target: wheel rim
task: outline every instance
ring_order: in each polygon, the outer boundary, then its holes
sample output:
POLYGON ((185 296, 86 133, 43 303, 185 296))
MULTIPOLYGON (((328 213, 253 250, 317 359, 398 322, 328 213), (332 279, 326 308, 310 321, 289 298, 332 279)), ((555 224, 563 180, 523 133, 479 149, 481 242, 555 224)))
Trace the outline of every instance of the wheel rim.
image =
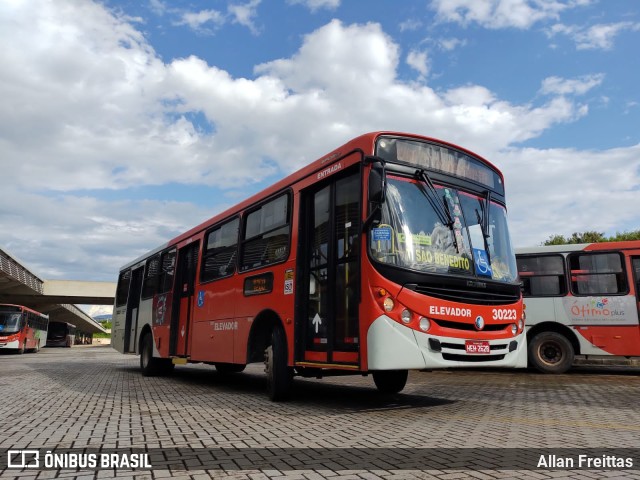
POLYGON ((538 352, 538 356, 542 362, 548 365, 556 365, 562 361, 564 357, 564 353, 562 348, 560 344, 554 341, 546 341, 540 345, 538 352))

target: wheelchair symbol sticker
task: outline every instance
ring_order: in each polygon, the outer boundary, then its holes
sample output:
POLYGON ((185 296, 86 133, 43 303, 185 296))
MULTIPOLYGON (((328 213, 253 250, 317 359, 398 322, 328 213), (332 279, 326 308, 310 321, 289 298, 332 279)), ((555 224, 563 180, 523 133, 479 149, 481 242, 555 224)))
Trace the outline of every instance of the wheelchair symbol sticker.
POLYGON ((489 263, 486 251, 479 249, 473 249, 474 262, 475 266, 476 273, 481 276, 492 277, 492 269, 489 263))

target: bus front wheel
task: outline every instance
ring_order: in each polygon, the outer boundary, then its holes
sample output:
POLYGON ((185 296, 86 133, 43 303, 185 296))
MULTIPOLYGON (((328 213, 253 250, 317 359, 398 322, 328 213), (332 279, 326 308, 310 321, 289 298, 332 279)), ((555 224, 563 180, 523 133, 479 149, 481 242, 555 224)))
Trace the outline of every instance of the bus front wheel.
POLYGON ((529 363, 539 371, 543 373, 559 374, 564 373, 572 366, 574 359, 574 348, 570 341, 562 334, 555 332, 541 332, 534 337, 529 344, 528 353, 529 363))
POLYGON ((390 394, 398 393, 403 390, 406 384, 408 376, 408 370, 390 370, 388 371, 375 371, 372 373, 375 385, 381 393, 390 394))
POLYGON ((268 346, 265 351, 265 370, 267 377, 267 391, 269 398, 273 401, 283 401, 288 399, 289 397, 293 379, 293 370, 287 364, 287 349, 286 336, 283 329, 279 327, 275 327, 272 333, 271 345, 268 346))

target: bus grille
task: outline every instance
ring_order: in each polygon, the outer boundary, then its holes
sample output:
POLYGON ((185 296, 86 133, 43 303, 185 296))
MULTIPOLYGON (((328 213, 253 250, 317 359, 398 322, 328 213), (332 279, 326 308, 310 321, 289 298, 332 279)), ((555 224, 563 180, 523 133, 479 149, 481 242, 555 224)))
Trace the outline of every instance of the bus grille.
MULTIPOLYGON (((465 348, 464 344, 445 343, 441 343, 441 347, 444 348, 452 349, 457 350, 464 350, 465 348)), ((490 351, 504 350, 508 348, 508 344, 496 344, 490 346, 490 351)), ((484 357, 487 358, 486 354, 484 357)))
MULTIPOLYGON (((430 320, 439 326, 446 328, 459 330, 472 331, 477 331, 473 323, 467 323, 437 319, 430 318, 432 319, 430 320)), ((507 328, 513 324, 503 324, 486 324, 482 330, 483 331, 499 331, 503 330, 507 328)))
POLYGON ((444 360, 473 363, 479 362, 496 361, 503 360, 506 355, 463 355, 443 353, 442 356, 444 360))
POLYGON ((520 299, 519 290, 518 294, 502 293, 494 291, 479 291, 474 288, 468 288, 458 285, 456 287, 446 286, 439 286, 420 284, 408 284, 404 286, 418 293, 453 302, 482 305, 503 305, 516 303, 520 299))

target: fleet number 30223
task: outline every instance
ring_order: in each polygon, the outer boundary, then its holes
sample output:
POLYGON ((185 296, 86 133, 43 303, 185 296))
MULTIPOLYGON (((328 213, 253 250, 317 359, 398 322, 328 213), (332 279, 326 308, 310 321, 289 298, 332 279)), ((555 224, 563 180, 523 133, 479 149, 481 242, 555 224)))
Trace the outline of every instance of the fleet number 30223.
POLYGON ((492 309, 492 318, 495 320, 517 320, 517 309, 492 309))

